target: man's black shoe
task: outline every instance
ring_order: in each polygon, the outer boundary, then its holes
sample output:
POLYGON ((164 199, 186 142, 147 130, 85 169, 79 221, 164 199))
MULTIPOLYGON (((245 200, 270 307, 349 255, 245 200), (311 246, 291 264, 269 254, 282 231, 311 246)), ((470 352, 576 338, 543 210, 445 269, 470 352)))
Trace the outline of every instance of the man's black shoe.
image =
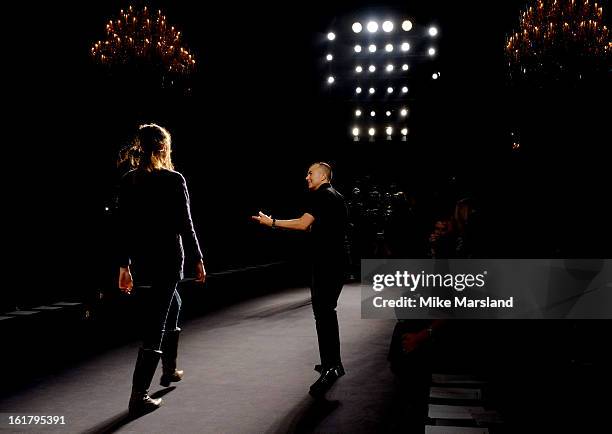
MULTIPOLYGON (((345 375, 345 371, 342 364, 340 364, 336 366, 339 376, 341 376, 345 375)), ((321 373, 322 371, 322 366, 321 364, 317 364, 314 366, 314 370, 317 372, 321 373)))
POLYGON ((344 370, 340 364, 339 366, 328 368, 323 370, 319 379, 310 387, 309 394, 314 397, 317 398, 323 397, 327 391, 329 391, 338 378, 345 374, 344 370))

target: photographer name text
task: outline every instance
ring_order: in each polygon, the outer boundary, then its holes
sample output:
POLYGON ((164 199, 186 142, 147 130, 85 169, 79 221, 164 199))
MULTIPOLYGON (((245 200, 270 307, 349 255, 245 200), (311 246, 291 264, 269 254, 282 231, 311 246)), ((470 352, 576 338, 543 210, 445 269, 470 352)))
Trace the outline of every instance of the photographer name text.
POLYGON ((449 299, 433 296, 426 297, 422 296, 416 297, 403 297, 388 299, 381 296, 373 297, 373 306, 376 308, 432 308, 436 309, 455 308, 514 308, 514 297, 510 297, 506 299, 497 299, 488 297, 480 299, 471 299, 467 297, 456 297, 449 299))

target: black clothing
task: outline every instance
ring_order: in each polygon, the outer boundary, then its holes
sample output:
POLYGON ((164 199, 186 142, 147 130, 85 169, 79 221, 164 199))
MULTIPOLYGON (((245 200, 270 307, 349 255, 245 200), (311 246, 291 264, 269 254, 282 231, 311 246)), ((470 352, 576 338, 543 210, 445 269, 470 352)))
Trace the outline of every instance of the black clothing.
POLYGON ((135 281, 140 283, 145 282, 179 280, 183 277, 183 265, 185 253, 196 261, 203 258, 191 218, 189 196, 184 177, 178 172, 166 170, 157 170, 150 172, 134 170, 127 173, 121 180, 119 198, 119 261, 121 266, 130 265, 135 281))
POLYGON ((315 219, 311 227, 312 259, 312 274, 311 291, 313 311, 315 318, 321 363, 324 370, 341 364, 339 330, 336 311, 337 301, 341 292, 344 281, 344 266, 346 258, 345 245, 345 238, 348 220, 348 211, 343 197, 330 184, 326 183, 309 194, 309 200, 304 212, 311 214, 315 219))
MULTIPOLYGON (((181 306, 181 299, 177 290, 177 283, 183 276, 183 264, 186 252, 193 260, 202 260, 202 255, 191 218, 189 196, 185 180, 180 173, 168 170, 143 171, 134 169, 121 178, 118 205, 118 259, 120 267, 130 266, 135 284, 135 293, 138 299, 140 332, 142 337, 142 344, 134 371, 132 390, 129 407, 131 412, 156 409, 161 403, 161 399, 153 399, 148 396, 148 389, 161 355, 160 349, 168 346, 176 330, 181 306)), ((176 360, 176 349, 173 345, 172 354, 165 355, 176 360)))
POLYGON ((155 282, 151 287, 137 287, 135 291, 135 295, 138 299, 139 312, 138 313, 138 320, 143 348, 148 349, 160 350, 162 346, 162 339, 165 339, 166 335, 165 331, 175 331, 178 327, 178 320, 182 303, 181 298, 176 287, 177 281, 165 282, 155 282))
POLYGON ((311 214, 315 220, 311 227, 310 240, 311 238, 312 251, 316 253, 315 258, 322 262, 327 262, 331 261, 337 264, 341 265, 345 259, 345 238, 348 222, 348 210, 346 204, 342 195, 338 192, 328 183, 324 183, 316 190, 309 193, 307 204, 303 212, 311 214))
POLYGON ((344 282, 344 272, 343 268, 330 263, 330 266, 317 265, 313 267, 311 286, 311 292, 312 306, 315 319, 318 340, 321 365, 325 368, 341 365, 339 329, 336 310, 337 304, 344 282))

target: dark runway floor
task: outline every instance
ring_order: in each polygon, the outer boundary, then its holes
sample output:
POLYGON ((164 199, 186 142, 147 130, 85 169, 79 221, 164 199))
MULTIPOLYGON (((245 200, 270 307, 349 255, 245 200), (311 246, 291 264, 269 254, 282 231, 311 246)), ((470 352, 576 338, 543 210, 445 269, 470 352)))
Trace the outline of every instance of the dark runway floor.
POLYGON ((0 412, 5 420, 8 415, 65 415, 66 426, 10 427, 3 421, 0 431, 31 432, 65 432, 202 433, 242 433, 333 432, 364 433, 386 431, 389 402, 392 398, 394 378, 388 367, 386 358, 394 320, 362 320, 360 313, 360 293, 358 285, 346 285, 339 301, 339 315, 344 363, 347 372, 328 394, 328 401, 316 402, 306 393, 318 375, 312 368, 318 359, 314 322, 307 289, 292 289, 246 301, 189 321, 183 325, 179 364, 186 372, 185 379, 174 388, 165 389, 158 384, 160 372, 159 367, 151 392, 164 398, 164 405, 157 411, 134 420, 128 419, 126 411, 132 371, 139 342, 111 350, 69 369, 41 378, 34 384, 0 401, 0 412))
MULTIPOLYGON (((319 361, 309 289, 303 288, 281 290, 263 295, 253 292, 248 300, 236 300, 233 304, 191 316, 184 322, 178 364, 186 372, 185 379, 172 388, 159 387, 160 367, 153 381, 152 395, 165 398, 163 408, 134 420, 127 415, 132 373, 139 343, 126 338, 127 321, 123 323, 118 312, 96 329, 85 329, 70 339, 67 335, 73 328, 34 322, 28 333, 18 334, 13 342, 32 340, 32 348, 19 359, 11 356, 12 343, 4 345, 0 398, 0 432, 129 433, 263 433, 267 434, 348 433, 486 433, 601 432, 608 401, 600 398, 601 390, 610 390, 609 359, 604 342, 609 341, 610 323, 595 321, 472 321, 448 323, 424 350, 395 357, 392 372, 387 357, 394 328, 404 326, 393 320, 361 319, 359 285, 348 284, 341 294, 338 311, 344 364, 347 372, 321 402, 308 396, 308 388, 318 377, 312 366, 319 361), (483 379, 477 398, 461 399, 462 387, 476 387, 433 381, 442 374, 475 375, 483 379), (66 426, 8 425, 8 416, 64 416, 66 426), (448 425, 478 427, 480 419, 490 430, 466 431, 465 427, 452 430, 448 425), (456 413, 467 409, 478 406, 467 421, 456 413), (71 348, 73 357, 64 355, 62 349, 71 348), (58 340, 65 343, 56 348, 58 340)), ((218 291, 254 286, 224 285, 218 291)), ((188 304, 199 306, 193 293, 188 304)))

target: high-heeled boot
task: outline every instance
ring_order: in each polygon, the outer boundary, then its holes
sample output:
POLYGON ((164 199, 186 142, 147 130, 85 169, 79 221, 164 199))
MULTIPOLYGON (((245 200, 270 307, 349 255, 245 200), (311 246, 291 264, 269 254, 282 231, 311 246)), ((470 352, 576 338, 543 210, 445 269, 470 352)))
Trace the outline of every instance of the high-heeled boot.
POLYGON ((177 357, 179 336, 181 329, 179 328, 171 331, 165 331, 161 347, 162 353, 161 357, 162 363, 162 368, 163 372, 160 380, 160 384, 165 387, 169 387, 171 382, 179 382, 183 377, 185 371, 177 369, 177 357))

